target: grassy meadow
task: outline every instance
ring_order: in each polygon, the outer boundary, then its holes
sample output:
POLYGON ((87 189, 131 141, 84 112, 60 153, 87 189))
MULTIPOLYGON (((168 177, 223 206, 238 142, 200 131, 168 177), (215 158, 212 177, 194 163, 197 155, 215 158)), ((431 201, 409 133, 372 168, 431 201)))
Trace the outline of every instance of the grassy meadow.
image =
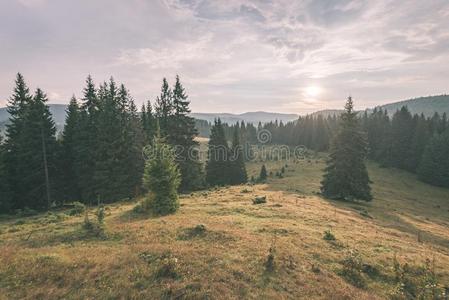
MULTIPOLYGON (((26 217, 3 217, 0 222, 0 299, 246 299, 367 299, 404 298, 403 288, 419 290, 424 283, 437 282, 424 293, 431 298, 433 292, 449 285, 449 190, 430 186, 416 180, 415 176, 399 170, 381 168, 375 164, 368 165, 372 183, 374 199, 371 203, 347 203, 322 199, 318 194, 325 157, 317 156, 309 160, 266 162, 268 173, 273 173, 265 184, 225 187, 201 191, 181 196, 179 213, 162 217, 147 217, 133 211, 138 200, 106 205, 104 228, 101 232, 83 229, 85 214, 70 216, 67 209, 26 217), (266 203, 252 204, 256 196, 266 196, 266 203), (275 175, 283 166, 285 170, 282 179, 275 175)), ((257 177, 262 162, 252 162, 247 165, 248 173, 257 177)), ((88 216, 94 221, 96 208, 91 208, 88 216)))

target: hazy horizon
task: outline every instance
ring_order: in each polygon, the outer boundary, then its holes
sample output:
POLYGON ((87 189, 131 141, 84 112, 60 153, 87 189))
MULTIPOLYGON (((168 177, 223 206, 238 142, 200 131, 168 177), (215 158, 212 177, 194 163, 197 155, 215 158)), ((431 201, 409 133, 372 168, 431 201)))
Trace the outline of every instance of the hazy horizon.
POLYGON ((190 97, 192 111, 198 113, 224 112, 235 113, 258 111, 303 114, 325 109, 341 109, 348 95, 353 95, 357 110, 422 96, 448 94, 449 36, 445 30, 449 25, 449 2, 443 0, 398 2, 398 1, 331 0, 308 1, 233 0, 226 3, 206 0, 98 1, 14 0, 0 2, 0 65, 0 107, 4 107, 13 90, 15 74, 21 71, 31 89, 41 87, 48 95, 51 103, 67 104, 72 94, 80 98, 86 75, 91 74, 97 84, 112 76, 127 86, 138 105, 149 99, 153 101, 159 92, 162 78, 166 77, 172 84, 176 73, 180 75, 190 97))

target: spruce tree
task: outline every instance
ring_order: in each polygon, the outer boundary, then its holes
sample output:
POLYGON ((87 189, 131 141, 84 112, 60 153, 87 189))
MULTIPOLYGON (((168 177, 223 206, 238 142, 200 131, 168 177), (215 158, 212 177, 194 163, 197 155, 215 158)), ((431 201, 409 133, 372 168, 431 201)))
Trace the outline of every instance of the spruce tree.
POLYGON ((5 156, 6 152, 2 139, 2 135, 0 131, 0 215, 9 212, 11 207, 11 195, 9 185, 5 160, 5 156))
POLYGON ((134 101, 123 84, 120 87, 118 95, 120 104, 122 103, 120 107, 121 117, 121 127, 122 137, 120 145, 121 150, 120 161, 122 169, 118 171, 123 177, 122 182, 123 190, 123 194, 129 196, 136 196, 139 192, 139 187, 141 186, 141 182, 144 164, 142 155, 142 151, 145 139, 141 121, 138 114, 134 101))
POLYGON ((179 207, 178 193, 177 192, 180 182, 180 173, 177 165, 175 161, 175 155, 173 149, 167 144, 166 144, 158 131, 157 135, 155 136, 151 146, 147 149, 149 158, 146 162, 143 178, 144 187, 149 191, 144 201, 145 208, 150 210, 157 215, 164 215, 176 212, 179 207))
POLYGON ((159 121, 159 124, 162 137, 166 137, 169 133, 170 120, 173 114, 173 95, 166 78, 163 78, 163 81, 161 89, 161 94, 157 97, 155 107, 155 114, 159 121))
POLYGON ((413 131, 414 127, 413 118, 407 107, 405 105, 393 115, 389 139, 386 144, 390 147, 386 154, 386 162, 387 166, 390 166, 410 170, 409 164, 411 155, 411 151, 410 146, 412 142, 413 136, 413 131))
POLYGON ((265 164, 263 164, 260 171, 259 178, 258 177, 259 182, 265 182, 267 178, 267 172, 265 164))
POLYGON ((20 196, 25 207, 42 210, 50 208, 53 202, 52 198, 52 194, 54 187, 56 168, 55 158, 57 149, 56 138, 55 139, 56 128, 50 112, 48 106, 46 105, 47 97, 41 89, 37 89, 35 94, 32 100, 29 104, 24 115, 24 120, 22 136, 23 138, 22 146, 18 154, 20 161, 18 168, 22 177, 19 182, 20 182, 21 191, 20 196))
POLYGON ((78 185, 83 203, 89 203, 96 200, 95 191, 95 181, 93 180, 95 172, 96 149, 97 143, 97 127, 98 115, 100 108, 100 102, 98 96, 98 92, 90 75, 86 78, 86 86, 83 91, 83 96, 79 116, 78 135, 75 152, 76 153, 75 172, 78 179, 78 185))
POLYGON ((415 124, 413 134, 412 141, 410 145, 410 154, 409 159, 407 163, 407 169, 412 172, 415 172, 419 165, 427 144, 429 143, 430 136, 430 132, 429 125, 424 115, 422 113, 421 116, 415 115, 414 118, 414 122, 415 124))
POLYGON ((123 189, 125 173, 122 175, 123 167, 121 159, 123 158, 123 147, 121 115, 119 104, 118 91, 115 81, 111 78, 109 83, 100 86, 98 93, 99 103, 99 111, 95 114, 97 115, 95 123, 96 127, 95 163, 94 176, 93 178, 95 183, 93 196, 91 200, 99 199, 103 203, 123 198, 127 196, 123 189))
POLYGON ((208 184, 212 186, 217 185, 225 185, 230 183, 230 159, 229 161, 230 152, 225 135, 224 131, 223 126, 220 119, 216 119, 212 128, 208 145, 208 158, 206 166, 206 180, 208 184))
POLYGON ((197 149, 199 145, 195 138, 198 134, 195 124, 195 120, 187 114, 190 113, 188 97, 180 81, 179 76, 176 76, 176 81, 174 86, 172 95, 173 103, 173 114, 170 119, 169 130, 167 141, 170 144, 175 148, 176 160, 179 166, 181 174, 181 179, 180 190, 183 191, 194 190, 200 188, 203 184, 203 178, 202 169, 197 149))
POLYGON ((245 167, 244 154, 244 150, 241 144, 240 139, 241 139, 237 125, 234 130, 231 152, 231 159, 230 164, 231 162, 230 183, 233 184, 239 184, 246 183, 248 179, 247 176, 247 172, 245 167))
POLYGON ((350 96, 345 106, 345 112, 341 115, 340 128, 333 140, 330 153, 321 187, 321 191, 324 196, 333 199, 340 199, 344 200, 357 199, 369 201, 372 199, 369 176, 365 164, 365 159, 367 155, 367 144, 364 132, 361 131, 359 121, 357 118, 357 114, 353 109, 353 102, 350 96))
POLYGON ((430 141, 426 148, 421 161, 418 170, 418 175, 421 180, 430 184, 449 188, 449 155, 448 157, 449 149, 449 128, 444 133, 440 135, 436 134, 430 141))
POLYGON ((153 107, 150 101, 150 100, 147 101, 146 112, 146 127, 144 128, 146 133, 146 136, 149 142, 152 142, 156 133, 156 119, 155 115, 153 111, 153 107))
POLYGON ((9 186, 11 193, 11 199, 10 204, 12 208, 22 208, 26 206, 26 200, 23 196, 23 187, 21 186, 21 182, 26 167, 20 155, 23 151, 23 145, 25 142, 23 132, 24 132, 25 114, 29 106, 32 101, 32 97, 23 77, 19 72, 16 77, 14 92, 8 102, 7 109, 10 116, 9 118, 9 122, 6 126, 5 161, 5 166, 7 174, 9 186))
POLYGON ((81 201, 81 193, 78 185, 79 181, 78 175, 76 169, 76 165, 78 158, 77 148, 79 143, 80 117, 80 108, 74 95, 70 101, 69 105, 66 112, 66 118, 64 128, 62 133, 61 148, 61 153, 58 165, 60 169, 62 194, 61 196, 63 200, 74 201, 81 201))

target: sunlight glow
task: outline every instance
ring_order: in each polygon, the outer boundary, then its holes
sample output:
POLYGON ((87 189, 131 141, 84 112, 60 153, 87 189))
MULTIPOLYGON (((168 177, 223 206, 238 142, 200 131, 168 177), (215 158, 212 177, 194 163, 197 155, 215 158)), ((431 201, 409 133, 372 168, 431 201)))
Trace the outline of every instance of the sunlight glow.
POLYGON ((308 96, 312 97, 316 97, 320 95, 322 91, 322 89, 320 87, 316 86, 309 86, 305 88, 305 94, 308 96))

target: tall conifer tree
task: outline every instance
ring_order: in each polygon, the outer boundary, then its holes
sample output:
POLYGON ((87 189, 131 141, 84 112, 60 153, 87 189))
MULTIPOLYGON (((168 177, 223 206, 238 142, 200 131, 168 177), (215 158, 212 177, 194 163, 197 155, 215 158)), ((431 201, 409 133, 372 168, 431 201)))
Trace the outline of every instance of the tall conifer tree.
POLYGON ((241 138, 239 132, 239 128, 236 126, 234 130, 231 153, 231 159, 230 184, 239 184, 246 183, 248 179, 245 165, 244 156, 244 151, 243 147, 240 142, 241 138))
MULTIPOLYGON (((159 124, 162 137, 167 137, 169 133, 170 120, 173 114, 173 95, 166 78, 163 78, 163 81, 161 89, 161 94, 157 97, 155 105, 155 114, 159 121, 159 124)), ((148 107, 147 112, 148 114, 148 107)))
POLYGON ((443 134, 439 135, 436 134, 430 141, 426 148, 419 166, 418 171, 419 178, 423 181, 435 185, 449 188, 449 128, 443 134))
POLYGON ((95 200, 95 184, 94 179, 97 139, 97 127, 98 115, 100 108, 100 101, 98 96, 98 92, 90 75, 86 78, 86 87, 84 88, 83 95, 79 117, 78 136, 78 140, 76 144, 76 153, 75 172, 78 179, 78 184, 83 202, 88 203, 95 200))
POLYGON ((214 120, 214 125, 211 130, 211 133, 208 145, 208 158, 206 166, 206 180, 208 184, 212 186, 217 185, 225 185, 230 183, 230 152, 225 135, 224 131, 223 126, 220 119, 214 120))
POLYGON ((6 151, 3 143, 1 131, 0 133, 0 214, 6 213, 10 211, 11 205, 11 195, 9 186, 8 177, 5 160, 5 157, 6 151))
POLYGON ((362 133, 357 115, 353 108, 353 102, 350 96, 345 106, 345 112, 341 115, 340 128, 332 143, 331 150, 321 188, 323 195, 329 198, 346 200, 355 199, 370 201, 372 198, 368 173, 365 164, 365 159, 367 155, 367 144, 364 132, 362 133))
POLYGON ((56 129, 52 116, 46 103, 48 99, 41 89, 37 89, 35 94, 32 100, 29 104, 24 115, 24 120, 22 136, 23 140, 18 155, 20 159, 19 168, 21 174, 27 174, 20 179, 21 192, 19 197, 23 201, 24 207, 28 207, 41 210, 50 208, 53 202, 52 196, 54 188, 54 182, 56 171, 56 164, 55 159, 57 148, 55 135, 56 129))
POLYGON ((199 189, 203 184, 203 176, 197 148, 198 148, 198 142, 194 140, 198 133, 196 128, 194 119, 187 114, 190 113, 189 106, 190 102, 183 86, 180 81, 179 76, 176 76, 176 81, 174 86, 172 95, 173 103, 173 114, 170 120, 169 129, 167 140, 175 149, 176 156, 176 160, 179 165, 181 176, 181 180, 180 189, 183 191, 199 189))
POLYGON ((60 168, 62 190, 62 194, 61 196, 63 200, 76 201, 81 201, 81 195, 79 187, 79 180, 76 168, 76 164, 79 157, 77 151, 78 143, 80 142, 78 138, 80 134, 80 108, 74 95, 70 101, 69 105, 66 112, 66 118, 64 128, 62 133, 61 150, 60 161, 58 164, 60 168))
POLYGON ((9 122, 6 126, 5 161, 5 165, 11 194, 11 199, 10 203, 12 208, 22 208, 26 206, 25 200, 22 194, 23 193, 21 183, 23 176, 23 172, 25 167, 20 156, 23 150, 23 143, 25 143, 23 132, 24 132, 25 114, 32 100, 32 97, 23 77, 19 72, 16 77, 14 92, 8 102, 7 109, 10 116, 9 118, 9 122))

